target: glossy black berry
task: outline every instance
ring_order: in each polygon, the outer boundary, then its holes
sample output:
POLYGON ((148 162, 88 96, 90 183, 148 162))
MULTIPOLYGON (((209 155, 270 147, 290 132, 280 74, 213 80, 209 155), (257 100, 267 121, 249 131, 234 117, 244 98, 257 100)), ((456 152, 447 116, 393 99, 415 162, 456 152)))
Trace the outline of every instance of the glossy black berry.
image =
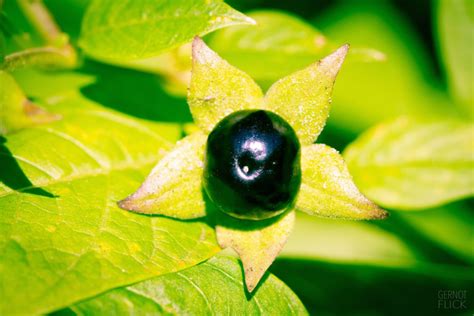
POLYGON ((204 187, 210 199, 223 211, 235 217, 246 219, 261 219, 273 217, 285 211, 293 202, 299 189, 301 180, 300 157, 300 146, 297 136, 292 128, 283 118, 272 112, 261 110, 245 110, 232 113, 217 124, 208 137, 205 157, 204 176, 204 187))

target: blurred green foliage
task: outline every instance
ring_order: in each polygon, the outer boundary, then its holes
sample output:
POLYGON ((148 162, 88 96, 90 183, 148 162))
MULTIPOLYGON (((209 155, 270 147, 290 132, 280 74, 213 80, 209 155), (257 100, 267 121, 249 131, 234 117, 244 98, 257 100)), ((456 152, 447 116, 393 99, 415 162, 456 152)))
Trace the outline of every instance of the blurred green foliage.
POLYGON ((438 4, 437 13, 438 39, 440 48, 440 52, 443 59, 449 89, 455 101, 457 101, 466 114, 472 118, 474 114, 474 88, 472 80, 472 75, 474 64, 472 53, 472 46, 474 39, 474 6, 471 0, 441 0, 437 2, 438 4))

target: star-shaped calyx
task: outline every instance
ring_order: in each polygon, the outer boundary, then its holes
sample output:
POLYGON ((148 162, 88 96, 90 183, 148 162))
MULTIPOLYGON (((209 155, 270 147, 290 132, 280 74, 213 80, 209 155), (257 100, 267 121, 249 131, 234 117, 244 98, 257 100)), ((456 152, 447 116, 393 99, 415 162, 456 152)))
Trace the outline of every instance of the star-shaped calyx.
POLYGON ((317 216, 348 219, 382 219, 388 214, 362 195, 356 187, 340 154, 326 145, 314 143, 324 126, 329 113, 332 90, 338 72, 350 47, 346 44, 321 60, 274 83, 265 95, 250 76, 229 64, 208 47, 200 38, 196 37, 193 42, 192 53, 192 76, 188 96, 188 101, 194 120, 200 131, 185 137, 160 161, 137 191, 119 203, 121 208, 140 213, 161 215, 181 219, 193 219, 211 215, 215 223, 217 240, 222 248, 232 247, 238 254, 243 264, 247 289, 251 292, 285 244, 294 225, 296 209, 317 216), (258 220, 249 220, 232 217, 222 212, 210 202, 203 190, 203 179, 205 152, 209 134, 221 120, 238 111, 258 109, 275 113, 291 125, 301 145, 301 185, 294 201, 282 214, 268 219, 258 220))

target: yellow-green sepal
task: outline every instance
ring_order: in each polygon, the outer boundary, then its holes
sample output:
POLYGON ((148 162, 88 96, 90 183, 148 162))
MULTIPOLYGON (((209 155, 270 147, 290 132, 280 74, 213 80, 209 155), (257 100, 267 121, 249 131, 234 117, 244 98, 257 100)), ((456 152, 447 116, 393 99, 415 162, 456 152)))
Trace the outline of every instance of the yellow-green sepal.
POLYGON ((294 226, 295 214, 295 210, 290 210, 276 218, 260 221, 246 221, 232 218, 224 214, 219 214, 216 226, 216 234, 219 245, 223 248, 229 247, 236 251, 242 262, 245 275, 245 282, 249 292, 253 291, 266 271, 285 245, 290 234, 294 226))
POLYGON ((312 144, 321 132, 328 118, 333 87, 338 72, 341 67, 350 46, 346 44, 328 56, 302 70, 296 72, 279 80, 271 86, 265 96, 264 103, 267 109, 278 114, 290 123, 295 130, 302 145, 312 144))
POLYGON ((356 186, 341 155, 334 149, 323 144, 313 144, 302 148, 301 162, 302 174, 302 182, 297 198, 296 205, 296 209, 300 210, 311 215, 334 218, 359 220, 364 219, 380 219, 385 218, 388 214, 374 203, 367 199, 359 190, 356 186))
POLYGON ((205 204, 202 194, 202 184, 203 162, 204 151, 207 138, 204 134, 199 132, 188 136, 178 142, 175 147, 161 159, 137 191, 125 199, 118 203, 121 208, 139 213, 161 215, 181 219, 192 219, 202 217, 206 215, 205 204))
POLYGON ((192 63, 192 70, 191 81, 188 96, 188 103, 195 122, 203 131, 207 132, 211 131, 218 122, 226 116, 238 110, 261 108, 263 96, 262 92, 260 88, 249 75, 234 67, 220 57, 213 51, 198 37, 193 40, 192 54, 193 58, 192 63))

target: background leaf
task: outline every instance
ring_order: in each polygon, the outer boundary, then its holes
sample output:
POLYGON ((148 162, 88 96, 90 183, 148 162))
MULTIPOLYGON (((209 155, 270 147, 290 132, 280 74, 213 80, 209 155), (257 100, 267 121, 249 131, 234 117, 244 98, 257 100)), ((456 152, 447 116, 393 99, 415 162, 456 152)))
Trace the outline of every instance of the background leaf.
MULTIPOLYGON (((471 211, 470 203, 462 201, 457 203, 423 211, 424 212, 397 212, 398 220, 409 224, 412 229, 422 236, 429 239, 433 243, 439 245, 440 248, 445 250, 472 265, 474 261, 473 245, 469 242, 465 242, 472 239, 474 216, 471 211)), ((425 250, 429 250, 429 247, 425 247, 425 250)))
MULTIPOLYGON (((273 263, 270 270, 286 282, 301 299, 311 314, 334 315, 375 314, 392 315, 404 313, 430 311, 437 315, 438 291, 454 289, 467 290, 467 307, 474 297, 470 293, 474 286, 472 243, 465 242, 472 239, 472 223, 474 219, 469 203, 458 202, 441 208, 417 212, 391 211, 391 215, 383 221, 350 221, 320 218, 297 212, 295 228, 279 258, 273 263), (334 304, 334 297, 338 298, 339 304, 334 304)), ((459 314, 459 310, 441 310, 447 313, 459 314)))
POLYGON ((461 314, 459 309, 449 308, 449 304, 454 304, 449 300, 443 300, 438 305, 438 293, 444 291, 455 290, 466 291, 464 302, 468 310, 473 298, 472 292, 474 288, 474 275, 471 268, 452 266, 440 266, 424 265, 408 268, 401 268, 367 265, 358 263, 350 264, 339 264, 331 262, 297 259, 278 259, 272 267, 271 271, 285 281, 301 299, 310 313, 316 315, 416 315, 425 314, 436 315, 443 314, 462 315, 467 309, 463 308, 461 314))
MULTIPOLYGON (((248 13, 248 16, 258 23, 252 26, 243 25, 222 29, 209 36, 208 45, 223 58, 233 65, 244 71, 257 81, 264 90, 268 89, 275 81, 304 68, 329 54, 343 44, 348 42, 344 40, 338 44, 332 42, 328 39, 315 27, 298 17, 283 11, 259 10, 248 13)), ((353 61, 380 61, 385 54, 375 50, 351 47, 349 55, 353 61)))
POLYGON ((453 114, 453 109, 432 73, 430 61, 425 49, 420 43, 416 34, 394 8, 385 1, 379 1, 376 6, 372 1, 361 1, 356 6, 350 2, 335 6, 316 19, 315 24, 323 31, 325 35, 334 40, 347 42, 353 46, 373 48, 385 53, 386 61, 377 63, 346 63, 338 78, 333 97, 328 127, 344 137, 350 139, 356 134, 383 120, 405 114, 409 114, 424 117, 429 116, 453 114))
POLYGON ((227 314, 232 315, 251 315, 255 314, 272 315, 307 315, 306 310, 297 297, 280 281, 272 275, 267 275, 256 293, 252 296, 246 295, 242 279, 243 278, 241 266, 237 259, 223 256, 216 256, 204 263, 177 273, 169 274, 152 279, 124 288, 116 289, 98 297, 71 307, 72 311, 77 315, 104 314, 151 314, 202 315, 206 314, 215 315, 227 314))
MULTIPOLYGON (((271 84, 295 71, 302 69, 321 58, 330 53, 330 48, 324 35, 310 25, 287 13, 275 11, 257 11, 247 14, 258 23, 254 26, 238 26, 221 30, 211 35, 208 43, 220 56, 236 67, 246 72, 260 84, 265 89, 269 88, 271 84)), ((338 47, 330 47, 335 49, 338 47)))
POLYGON ((116 202, 137 188, 151 168, 172 144, 161 135, 175 141, 181 132, 177 126, 134 120, 105 109, 71 92, 48 97, 47 107, 63 115, 63 120, 45 126, 26 130, 11 136, 1 150, 0 208, 3 212, 0 221, 0 285, 0 314, 34 314, 48 312, 113 288, 194 265, 210 257, 218 251, 213 230, 205 224, 198 222, 186 223, 158 217, 148 217, 124 211, 116 207, 116 202))
POLYGON ((347 263, 359 263, 371 265, 397 267, 409 267, 424 263, 466 265, 473 262, 472 244, 465 242, 471 238, 473 216, 469 213, 470 207, 460 202, 439 208, 426 210, 422 212, 408 212, 392 210, 390 216, 382 221, 350 221, 317 217, 298 212, 294 230, 281 254, 282 257, 301 258, 332 262, 347 263), (459 220, 465 224, 460 225, 459 220))
MULTIPOLYGON (((420 254, 396 232, 388 231, 371 221, 351 221, 318 217, 309 215, 301 212, 297 212, 295 227, 286 245, 282 251, 281 257, 292 258, 302 258, 310 260, 345 263, 359 263, 384 266, 405 266, 413 264, 423 259, 423 255, 420 254)), ((385 222, 393 223, 392 227, 397 227, 397 223, 391 215, 385 222)))
POLYGON ((348 147, 344 154, 347 163, 356 183, 362 192, 371 199, 381 205, 387 207, 410 210, 432 207, 474 194, 474 164, 472 135, 474 134, 474 125, 462 121, 450 120, 422 121, 405 117, 378 126, 370 130, 348 147))
POLYGON ((7 70, 13 70, 19 68, 36 66, 51 69, 72 68, 77 65, 77 55, 75 49, 70 45, 68 36, 59 29, 51 15, 42 1, 33 3, 26 0, 20 0, 16 1, 11 1, 2 9, 0 17, 0 30, 5 41, 5 48, 4 57, 0 62, 0 68, 7 70))
POLYGON ((474 40, 474 8, 470 0, 439 0, 437 3, 437 17, 440 49, 446 69, 446 73, 448 81, 448 85, 452 95, 463 108, 466 113, 473 117, 474 113, 473 103, 474 99, 474 67, 472 55, 472 44, 474 40))
POLYGON ((124 1, 120 3, 113 0, 93 0, 84 17, 80 42, 81 46, 87 54, 95 58, 108 60, 113 59, 137 59, 150 57, 189 41, 196 35, 203 35, 222 27, 240 24, 253 24, 253 20, 233 9, 220 0, 161 0, 157 2, 145 0, 124 1))
POLYGON ((60 118, 60 116, 48 112, 34 104, 28 100, 19 86, 11 75, 4 71, 0 70, 0 86, 2 86, 2 90, 0 90, 0 135, 4 135, 28 127, 40 124, 51 122, 60 118))

